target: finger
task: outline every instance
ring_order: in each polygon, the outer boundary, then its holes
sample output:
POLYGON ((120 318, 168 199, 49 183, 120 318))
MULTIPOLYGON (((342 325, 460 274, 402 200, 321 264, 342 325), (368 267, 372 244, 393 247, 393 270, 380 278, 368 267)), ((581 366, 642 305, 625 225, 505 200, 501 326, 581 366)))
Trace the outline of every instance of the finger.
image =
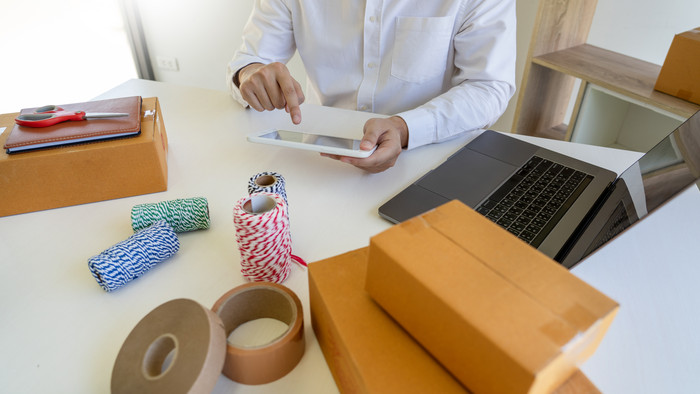
POLYGON ((269 110, 273 110, 274 106, 272 105, 266 89, 264 85, 257 76, 251 76, 242 84, 240 89, 242 97, 249 103, 249 105, 258 111, 269 110))
POLYGON ((381 135, 385 132, 385 130, 377 127, 377 122, 371 119, 365 123, 363 131, 363 137, 360 143, 360 150, 370 150, 374 148, 377 144, 381 135))
POLYGON ((301 121, 301 112, 300 105, 304 99, 304 95, 298 82, 290 75, 289 78, 285 78, 280 82, 280 86, 284 95, 285 105, 284 109, 289 113, 294 124, 299 124, 301 121))
POLYGON ((301 122, 301 110, 299 106, 295 106, 297 107, 290 108, 289 111, 292 121, 295 124, 300 124, 301 122))
POLYGON ((281 92, 279 91, 279 87, 274 79, 270 80, 266 75, 261 77, 260 84, 256 91, 259 95, 260 100, 265 109, 271 111, 275 109, 279 109, 284 107, 283 102, 285 102, 281 98, 281 92), (281 102, 283 106, 279 106, 281 102))
POLYGON ((253 95, 249 97, 244 96, 243 98, 248 102, 249 106, 259 112, 261 112, 265 110, 265 109, 258 99, 256 95, 253 95))
POLYGON ((250 86, 250 85, 245 86, 243 84, 240 89, 242 97, 248 104, 252 108, 259 112, 266 110, 262 104, 258 98, 258 96, 250 86))

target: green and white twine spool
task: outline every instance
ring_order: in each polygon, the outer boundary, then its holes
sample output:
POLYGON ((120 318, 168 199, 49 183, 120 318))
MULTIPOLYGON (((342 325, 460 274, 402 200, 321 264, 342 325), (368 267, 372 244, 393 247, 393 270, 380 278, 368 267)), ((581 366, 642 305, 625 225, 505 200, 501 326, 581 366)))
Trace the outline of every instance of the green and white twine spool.
POLYGON ((132 227, 135 232, 145 228, 160 220, 164 220, 172 227, 175 232, 185 232, 210 228, 210 222, 209 212, 207 199, 203 197, 193 197, 195 198, 178 199, 154 203, 140 204, 133 207, 131 211, 132 227))

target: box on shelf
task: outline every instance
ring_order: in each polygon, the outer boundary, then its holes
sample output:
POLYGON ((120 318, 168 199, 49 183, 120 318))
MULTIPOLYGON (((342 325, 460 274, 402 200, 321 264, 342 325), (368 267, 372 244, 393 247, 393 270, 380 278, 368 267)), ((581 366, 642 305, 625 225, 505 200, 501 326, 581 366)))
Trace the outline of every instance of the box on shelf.
MULTIPOLYGON (((144 98, 142 104, 141 133, 134 137, 9 154, 0 151, 0 216, 5 216, 112 199, 156 192, 167 190, 167 137, 158 98, 144 98)), ((14 125, 15 114, 0 115, 0 129, 5 128, 0 137, 0 147, 4 144, 14 125)))
MULTIPOLYGON (((402 328, 372 300, 364 289, 367 266, 368 248, 362 248, 327 259, 309 264, 309 289, 311 320, 313 329, 338 387, 342 393, 381 393, 385 394, 430 393, 469 393, 466 389, 402 328)), ((599 393, 598 389, 578 370, 556 393, 581 394, 599 393)))
POLYGON ((480 393, 550 393, 571 376, 582 362, 594 352, 618 310, 618 304, 581 280, 561 266, 460 202, 453 201, 371 237, 366 284, 369 295, 461 382, 472 391, 480 393))
POLYGON ((657 90, 700 105, 700 63, 700 27, 675 35, 660 72, 655 85, 655 90, 657 90))

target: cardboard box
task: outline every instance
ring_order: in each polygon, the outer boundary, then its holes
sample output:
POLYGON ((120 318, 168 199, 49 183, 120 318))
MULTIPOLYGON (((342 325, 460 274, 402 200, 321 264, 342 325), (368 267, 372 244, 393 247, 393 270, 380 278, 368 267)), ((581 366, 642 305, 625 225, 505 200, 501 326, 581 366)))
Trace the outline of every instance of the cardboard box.
POLYGON ((371 238, 366 288, 371 297, 469 389, 478 393, 550 393, 573 374, 581 363, 594 352, 618 310, 618 304, 577 278, 563 267, 458 201, 453 201, 396 226, 371 238))
MULTIPOLYGON (((161 111, 157 98, 143 98, 142 107, 141 134, 135 137, 11 154, 0 152, 0 216, 5 216, 162 191, 167 190, 167 138, 161 111)), ((0 147, 4 144, 12 129, 17 114, 0 115, 0 128, 6 127, 0 138, 0 147)))
MULTIPOLYGON (((313 329, 339 389, 342 393, 380 393, 384 394, 437 393, 469 393, 465 388, 370 298, 364 289, 367 266, 368 248, 362 248, 332 258, 309 264, 309 290, 311 319, 313 329)), ((577 371, 556 393, 569 394, 584 393, 591 394, 599 392, 581 372, 577 371)))
POLYGON ((676 35, 673 40, 655 85, 654 89, 700 105, 700 26, 698 28, 676 35))

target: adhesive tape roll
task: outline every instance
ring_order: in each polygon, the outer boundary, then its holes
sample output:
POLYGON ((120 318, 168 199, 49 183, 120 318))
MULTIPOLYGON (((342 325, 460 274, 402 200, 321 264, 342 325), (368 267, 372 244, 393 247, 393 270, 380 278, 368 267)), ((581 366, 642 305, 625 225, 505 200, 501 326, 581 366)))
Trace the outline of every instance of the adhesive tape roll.
POLYGON ((226 336, 219 317, 211 311, 193 300, 185 299, 177 299, 165 303, 153 310, 138 323, 127 337, 119 352, 112 371, 111 388, 112 393, 135 393, 139 392, 160 393, 177 393, 181 392, 200 393, 210 393, 215 385, 224 363, 226 348, 226 336))
POLYGON ((242 348, 227 344, 223 373, 229 378, 240 383, 253 385, 271 382, 284 376, 296 366, 304 354, 305 346, 302 306, 297 296, 286 287, 275 283, 263 282, 256 282, 242 285, 231 290, 218 299, 212 309, 222 320, 227 335, 244 323, 261 318, 272 318, 288 324, 288 329, 278 338, 267 344, 258 347, 242 348))

